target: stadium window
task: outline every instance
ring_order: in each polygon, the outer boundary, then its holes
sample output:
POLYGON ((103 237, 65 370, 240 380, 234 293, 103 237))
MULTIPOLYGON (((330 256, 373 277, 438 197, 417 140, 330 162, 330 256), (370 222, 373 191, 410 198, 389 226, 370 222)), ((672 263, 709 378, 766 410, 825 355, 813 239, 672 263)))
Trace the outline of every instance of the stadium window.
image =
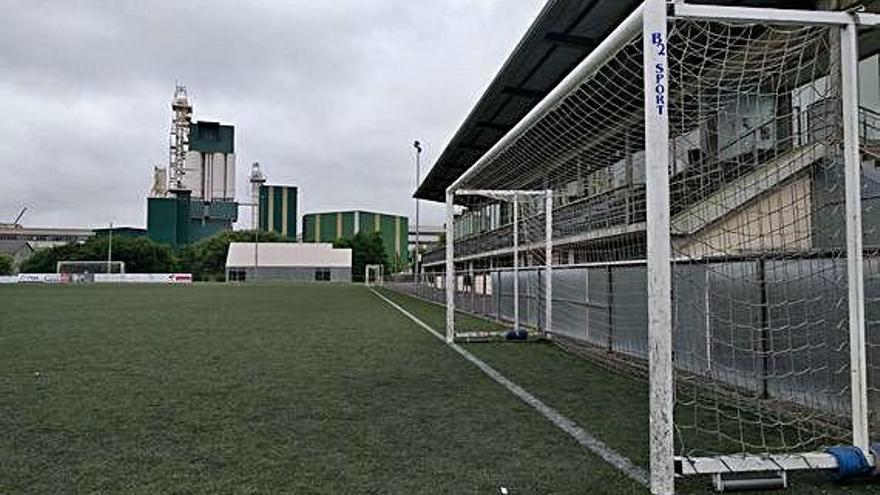
POLYGON ((330 270, 326 269, 321 269, 323 270, 316 270, 315 273, 315 281, 330 281, 331 277, 330 270))

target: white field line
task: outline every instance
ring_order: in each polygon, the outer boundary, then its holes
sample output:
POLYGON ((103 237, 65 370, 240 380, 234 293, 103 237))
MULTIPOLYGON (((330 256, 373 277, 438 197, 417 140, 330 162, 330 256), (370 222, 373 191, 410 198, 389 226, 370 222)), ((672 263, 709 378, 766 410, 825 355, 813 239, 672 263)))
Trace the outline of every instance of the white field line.
POLYGON ((635 464, 630 460, 590 434, 574 422, 546 404, 487 364, 460 346, 454 343, 447 343, 445 337, 402 307, 375 290, 371 289, 373 293, 455 351, 524 402, 538 411, 548 420, 575 439, 576 441, 635 481, 647 488, 650 484, 648 472, 635 464))

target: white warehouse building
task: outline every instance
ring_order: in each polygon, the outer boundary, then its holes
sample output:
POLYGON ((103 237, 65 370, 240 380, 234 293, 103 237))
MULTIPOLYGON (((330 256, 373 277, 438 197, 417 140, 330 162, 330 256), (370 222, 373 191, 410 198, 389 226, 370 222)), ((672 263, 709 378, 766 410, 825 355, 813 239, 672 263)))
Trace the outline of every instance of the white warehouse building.
POLYGON ((329 243, 245 243, 233 242, 229 247, 226 264, 226 281, 231 282, 351 282, 352 268, 352 250, 335 248, 329 243))

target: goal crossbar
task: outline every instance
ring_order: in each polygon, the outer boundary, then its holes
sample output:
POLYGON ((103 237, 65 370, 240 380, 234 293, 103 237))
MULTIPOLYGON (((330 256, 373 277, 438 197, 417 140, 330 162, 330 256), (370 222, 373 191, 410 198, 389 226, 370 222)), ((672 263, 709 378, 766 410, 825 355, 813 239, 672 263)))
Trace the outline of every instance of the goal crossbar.
POLYGON ((715 5, 693 4, 682 2, 672 4, 672 17, 737 22, 757 22, 770 23, 778 25, 811 25, 842 26, 853 24, 869 27, 880 26, 880 14, 868 13, 857 11, 825 11, 790 9, 782 9, 755 7, 742 7, 715 5))

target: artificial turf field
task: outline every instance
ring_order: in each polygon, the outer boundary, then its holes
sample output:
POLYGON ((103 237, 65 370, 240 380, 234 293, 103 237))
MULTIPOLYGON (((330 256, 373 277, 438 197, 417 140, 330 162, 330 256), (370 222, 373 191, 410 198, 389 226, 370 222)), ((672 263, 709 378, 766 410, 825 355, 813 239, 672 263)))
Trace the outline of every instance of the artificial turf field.
MULTIPOLYGON (((503 486, 512 494, 575 493, 643 493, 647 491, 585 449, 536 412, 364 287, 343 285, 198 285, 180 286, 0 286, 0 494, 39 493, 451 493, 499 493, 503 486)), ((642 383, 608 372, 546 344, 474 344, 467 349, 639 465, 647 465, 647 389, 642 383)), ((796 478, 792 493, 880 492, 878 485, 837 486, 815 475, 796 478)), ((441 327, 442 308, 403 296, 384 292, 435 328, 441 327)), ((707 481, 682 486, 687 493, 708 491, 707 481)))

